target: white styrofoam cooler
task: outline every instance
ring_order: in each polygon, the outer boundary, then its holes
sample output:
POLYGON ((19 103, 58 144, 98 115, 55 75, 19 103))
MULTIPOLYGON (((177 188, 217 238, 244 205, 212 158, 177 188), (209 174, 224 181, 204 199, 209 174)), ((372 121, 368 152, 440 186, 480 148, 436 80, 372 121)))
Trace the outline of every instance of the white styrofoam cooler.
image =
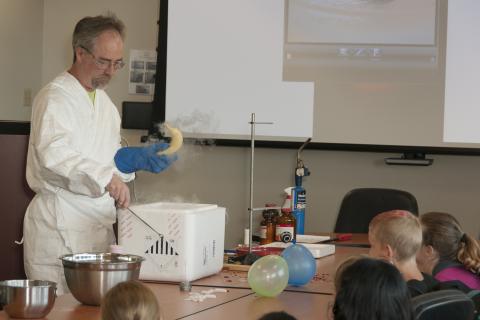
POLYGON ((142 264, 140 274, 140 279, 145 280, 174 281, 191 281, 220 272, 223 266, 223 261, 225 226, 225 208, 212 204, 172 203, 162 202, 148 204, 134 205, 129 208, 155 230, 150 228, 127 209, 118 210, 118 225, 119 245, 123 247, 125 253, 141 255, 146 259, 142 264))

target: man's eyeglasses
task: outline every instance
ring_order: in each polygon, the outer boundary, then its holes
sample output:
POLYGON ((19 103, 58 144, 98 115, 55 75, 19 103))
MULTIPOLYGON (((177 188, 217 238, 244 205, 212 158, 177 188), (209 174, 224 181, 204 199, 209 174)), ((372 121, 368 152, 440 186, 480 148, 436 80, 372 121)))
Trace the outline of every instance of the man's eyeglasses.
POLYGON ((113 66, 114 70, 118 70, 124 67, 126 63, 122 60, 113 61, 108 59, 98 58, 89 50, 83 46, 79 46, 88 53, 94 58, 95 64, 99 69, 104 70, 108 69, 111 65, 113 66))

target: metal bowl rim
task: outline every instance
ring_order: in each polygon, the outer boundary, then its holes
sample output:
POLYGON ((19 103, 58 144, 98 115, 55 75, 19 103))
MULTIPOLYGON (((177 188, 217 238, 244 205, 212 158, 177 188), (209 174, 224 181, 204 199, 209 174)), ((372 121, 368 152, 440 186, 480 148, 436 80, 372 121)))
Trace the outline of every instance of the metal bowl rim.
POLYGON ((145 258, 141 256, 132 254, 128 254, 106 253, 91 253, 85 252, 87 253, 83 253, 67 254, 63 255, 59 258, 63 263, 74 264, 91 264, 100 265, 115 264, 113 265, 122 264, 134 264, 144 262, 145 258), (111 261, 91 260, 78 260, 80 261, 75 260, 67 259, 79 255, 107 255, 105 254, 119 256, 123 256, 133 258, 133 261, 111 261))
POLYGON ((46 280, 30 279, 11 279, 7 280, 4 280, 0 281, 0 287, 13 288, 55 288, 56 290, 57 284, 57 283, 53 281, 46 280), (36 285, 21 285, 23 286, 15 285, 9 283, 15 281, 20 281, 29 283, 31 282, 40 281, 45 283, 46 284, 36 285))

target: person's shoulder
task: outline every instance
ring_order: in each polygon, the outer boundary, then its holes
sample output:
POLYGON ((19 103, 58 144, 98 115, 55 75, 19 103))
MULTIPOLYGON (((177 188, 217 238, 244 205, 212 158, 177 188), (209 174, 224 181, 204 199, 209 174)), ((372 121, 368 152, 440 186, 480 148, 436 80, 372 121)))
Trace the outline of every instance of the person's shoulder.
POLYGON ((461 267, 459 268, 464 268, 463 264, 457 261, 447 260, 440 260, 434 267, 432 271, 433 276, 435 276, 444 270, 449 269, 456 268, 461 267))
POLYGON ((423 281, 427 286, 431 287, 437 284, 438 282, 432 275, 425 273, 422 272, 423 280, 423 281))
POLYGON ((64 71, 55 78, 49 84, 51 88, 55 90, 69 92, 73 90, 77 90, 81 88, 83 88, 77 79, 67 71, 64 71))
POLYGON ((450 280, 448 281, 439 282, 435 287, 435 290, 456 289, 465 293, 471 292, 469 291, 473 290, 461 281, 459 280, 450 280))
POLYGON ((80 98, 78 95, 80 91, 75 88, 75 85, 71 75, 66 72, 63 72, 46 85, 39 91, 34 100, 34 109, 55 112, 68 110, 69 105, 73 107, 80 98))
POLYGON ((438 285, 438 281, 435 279, 430 275, 423 273, 422 272, 423 280, 412 279, 412 280, 407 281, 407 286, 409 290, 412 297, 422 294, 430 292, 435 290, 434 288, 438 285))
POLYGON ((445 268, 436 274, 435 277, 438 280, 442 282, 458 281, 464 284, 468 287, 472 289, 480 289, 480 279, 479 275, 472 272, 468 270, 462 265, 460 266, 452 266, 448 268, 445 268))
POLYGON ((430 290, 424 280, 419 280, 413 279, 407 281, 407 286, 410 293, 411 297, 414 297, 428 292, 430 290))
MULTIPOLYGON (((457 278, 453 277, 449 277, 448 279, 443 279, 441 280, 437 277, 440 273, 436 273, 434 281, 437 283, 434 283, 433 288, 434 291, 438 290, 451 289, 456 289, 461 291, 465 293, 468 293, 471 289, 465 284, 457 278)), ((453 266, 453 265, 449 268, 445 268, 440 272, 444 272, 452 268, 458 268, 458 266, 453 266)))
POLYGON ((74 77, 70 75, 65 71, 60 74, 48 83, 39 91, 38 96, 48 96, 56 94, 64 94, 69 91, 72 86, 73 82, 74 81, 70 78, 74 77))

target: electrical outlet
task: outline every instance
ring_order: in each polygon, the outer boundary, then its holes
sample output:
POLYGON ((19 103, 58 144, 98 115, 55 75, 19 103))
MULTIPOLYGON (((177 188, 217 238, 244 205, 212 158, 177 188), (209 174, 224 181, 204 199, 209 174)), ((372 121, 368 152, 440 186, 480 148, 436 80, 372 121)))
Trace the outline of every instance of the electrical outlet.
POLYGON ((26 88, 25 90, 24 88, 23 105, 25 107, 31 107, 32 105, 32 90, 30 88, 26 88))

